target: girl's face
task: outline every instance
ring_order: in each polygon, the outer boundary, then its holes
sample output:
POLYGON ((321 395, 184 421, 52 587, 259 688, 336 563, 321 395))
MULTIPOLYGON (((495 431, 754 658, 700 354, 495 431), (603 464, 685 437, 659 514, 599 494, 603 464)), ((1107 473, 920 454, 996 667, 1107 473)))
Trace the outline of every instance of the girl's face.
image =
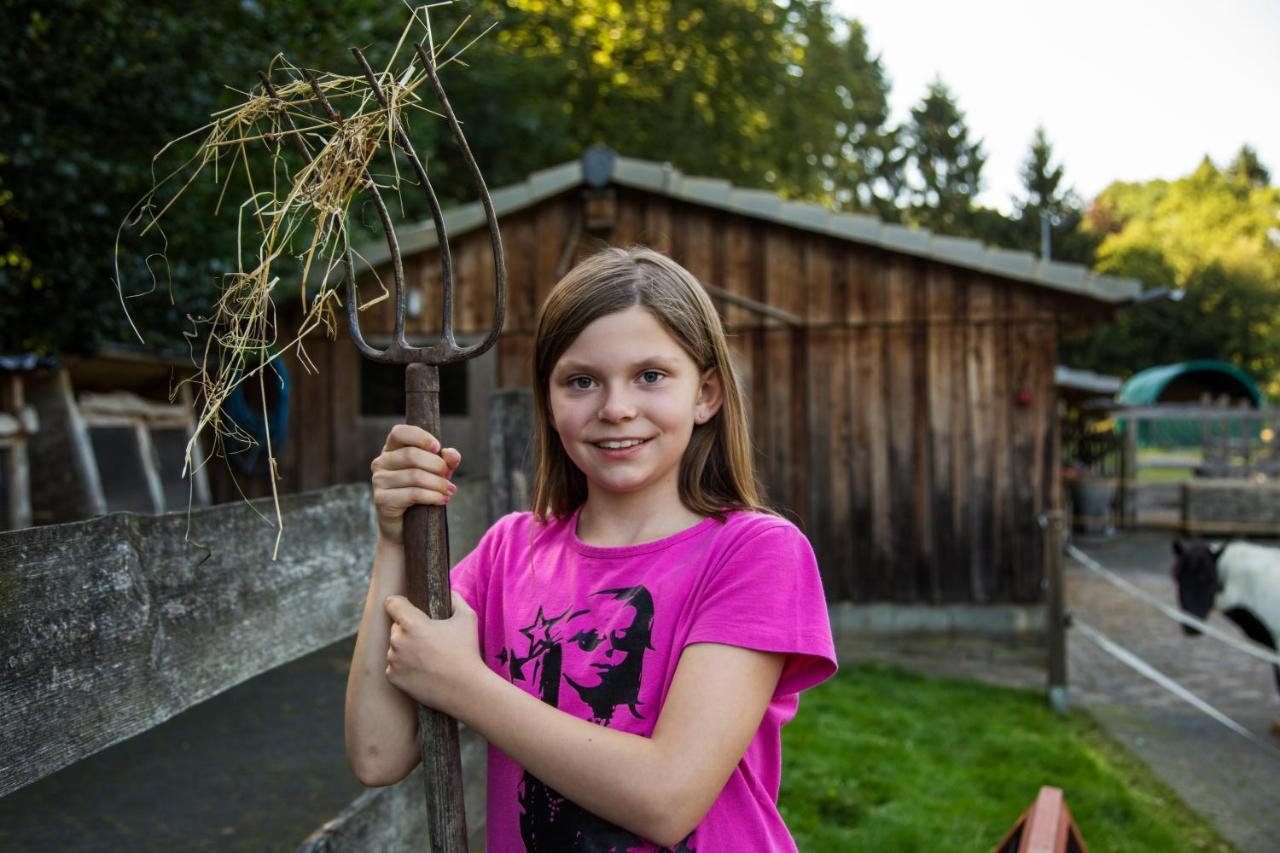
POLYGON ((670 493, 673 499, 678 495, 679 466, 695 425, 706 421, 718 411, 721 400, 719 379, 714 368, 704 373, 650 312, 640 306, 635 306, 599 318, 586 327, 557 361, 550 378, 549 400, 553 424, 569 457, 586 476, 590 490, 632 495, 670 493))

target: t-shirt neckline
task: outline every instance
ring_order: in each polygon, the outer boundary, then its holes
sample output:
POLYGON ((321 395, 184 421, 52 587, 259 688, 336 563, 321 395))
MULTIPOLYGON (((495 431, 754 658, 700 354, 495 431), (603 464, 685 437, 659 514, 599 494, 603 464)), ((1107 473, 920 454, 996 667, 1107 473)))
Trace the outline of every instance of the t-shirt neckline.
POLYGON ((648 542, 622 546, 600 546, 587 543, 578 538, 577 523, 584 505, 580 505, 567 520, 569 539, 574 549, 585 556, 612 558, 628 557, 663 550, 697 536, 705 529, 716 523, 715 517, 709 516, 697 523, 683 530, 660 539, 648 542))

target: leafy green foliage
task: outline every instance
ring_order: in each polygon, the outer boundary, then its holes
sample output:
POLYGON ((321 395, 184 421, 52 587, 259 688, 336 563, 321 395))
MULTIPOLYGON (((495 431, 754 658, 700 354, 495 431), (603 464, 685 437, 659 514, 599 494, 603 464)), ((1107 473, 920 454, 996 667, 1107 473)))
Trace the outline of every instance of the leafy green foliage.
POLYGON ((851 666, 802 698, 800 713, 784 730, 784 777, 779 804, 801 850, 964 851, 991 849, 1047 783, 1061 788, 1089 849, 1116 851, 1231 849, 1216 833, 1089 718, 1077 710, 1064 720, 1053 713, 1039 694, 969 682, 933 679, 875 665, 851 666))
POLYGON ((1101 240, 1097 253, 1098 272, 1139 278, 1149 286, 1181 289, 1182 299, 1136 307, 1120 314, 1117 321, 1064 348, 1067 360, 1075 366, 1107 372, 1130 372, 1149 366, 1197 358, 1221 358, 1245 369, 1274 393, 1280 392, 1280 228, 1280 189, 1259 183, 1268 173, 1261 164, 1242 155, 1225 173, 1206 158, 1192 174, 1174 181, 1112 184, 1095 200, 1081 229, 1101 240))
MULTIPOLYGON (((1052 217, 1054 258, 1089 263, 1097 243, 1140 219, 1147 197, 1118 185, 1093 209, 1088 227, 1078 227, 1081 202, 1062 186, 1064 171, 1042 130, 1032 142, 1023 176, 1026 192, 1012 217, 974 205, 985 157, 952 93, 937 80, 901 128, 889 121, 887 74, 858 21, 842 21, 826 2, 647 0, 478 0, 432 10, 441 34, 472 16, 461 42, 497 23, 444 78, 490 186, 515 182, 538 169, 576 157, 589 145, 604 141, 628 156, 669 161, 683 170, 924 226, 996 245, 1038 251, 1040 212, 1052 217)), ((303 67, 354 72, 348 47, 358 43, 376 63, 389 52, 407 17, 403 7, 364 0, 314 4, 215 0, 194 8, 168 0, 140 7, 117 0, 5 0, 0 47, 25 61, 0 68, 0 95, 10 107, 0 113, 0 350, 60 351, 99 341, 133 338, 114 285, 117 230, 123 217, 157 178, 182 165, 197 143, 193 136, 152 159, 167 143, 206 124, 213 113, 239 101, 278 50, 303 67)), ((221 275, 237 268, 237 226, 247 189, 240 177, 224 188, 225 173, 201 178, 166 215, 167 231, 142 237, 125 228, 118 272, 134 319, 150 343, 184 345, 181 333, 217 301, 221 275)), ((410 129, 446 205, 473 197, 470 179, 442 121, 417 116, 410 129)), ((1163 283, 1163 252, 1131 234, 1109 250, 1108 269, 1163 283)), ((1264 191, 1270 175, 1247 146, 1223 175, 1238 192, 1264 191)), ((1241 359, 1264 362, 1270 337, 1251 326, 1229 334, 1249 340, 1241 359)), ((402 221, 426 216, 425 198, 410 191, 392 209, 402 221)), ((1221 274, 1170 267, 1189 282, 1236 275, 1239 258, 1221 260, 1221 274)), ((367 204, 354 210, 353 228, 375 237, 377 219, 367 204)), ((1251 290, 1230 303, 1241 317, 1266 303, 1251 290)), ((1095 363, 1114 359, 1104 333, 1087 347, 1095 363)), ((1207 283, 1187 304, 1217 304, 1207 283)), ((1170 349, 1158 342, 1142 358, 1170 349)))
POLYGON ((1248 145, 1244 145, 1225 171, 1233 181, 1257 188, 1267 187, 1271 181, 1270 171, 1261 163, 1255 149, 1248 145))
MULTIPOLYGON (((574 158, 588 145, 605 141, 629 156, 671 161, 685 171, 892 216, 898 187, 895 132, 887 126, 887 79, 856 23, 844 28, 825 2, 646 0, 480 0, 432 9, 443 34, 471 15, 463 42, 495 22, 499 26, 467 51, 468 67, 451 66, 444 80, 490 186, 514 182, 539 168, 574 158)), ((167 0, 141 6, 116 0, 5 0, 0 49, 25 59, 0 70, 0 168, 0 350, 58 351, 97 341, 132 339, 113 281, 117 230, 123 217, 156 179, 185 163, 197 138, 175 145, 153 164, 152 156, 171 141, 206 124, 214 112, 239 101, 278 51, 303 67, 353 73, 348 47, 359 44, 375 62, 390 50, 407 17, 403 6, 363 0, 321 4, 216 0, 195 7, 167 0)), ((150 343, 182 344, 181 332, 217 300, 220 274, 236 269, 238 207, 249 191, 235 178, 216 217, 221 181, 202 177, 165 216, 166 231, 141 238, 126 228, 119 273, 132 315, 150 343)), ((442 122, 420 115, 410 129, 446 204, 473 197, 470 180, 442 122)), ((398 214, 407 221, 426 215, 421 193, 405 193, 398 214)), ((356 209, 354 227, 376 231, 372 209, 356 209)))
MULTIPOLYGON (((308 63, 325 64, 351 40, 367 38, 379 31, 397 33, 404 17, 400 8, 374 12, 376 5, 345 0, 323 4, 266 4, 218 0, 196 6, 171 0, 142 4, 111 0, 4 0, 4 25, 0 27, 0 50, 23 61, 6 62, 0 73, 0 201, 0 350, 63 351, 105 340, 132 339, 113 281, 114 245, 122 218, 158 177, 185 160, 181 148, 153 163, 152 156, 170 141, 205 124, 211 114, 236 98, 225 86, 247 89, 260 69, 282 48, 308 63)), ((213 218, 219 186, 211 180, 193 186, 180 206, 169 214, 175 225, 164 235, 125 244, 120 275, 136 322, 161 342, 180 343, 186 315, 212 304, 216 275, 234 266, 236 206, 213 218)))

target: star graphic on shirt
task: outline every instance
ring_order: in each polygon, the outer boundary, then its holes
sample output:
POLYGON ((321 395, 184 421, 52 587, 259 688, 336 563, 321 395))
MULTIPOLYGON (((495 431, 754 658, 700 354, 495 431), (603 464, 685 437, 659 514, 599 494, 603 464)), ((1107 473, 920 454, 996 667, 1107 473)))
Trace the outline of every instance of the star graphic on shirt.
POLYGON ((548 619, 544 614, 543 608, 539 606, 534 622, 530 626, 520 629, 521 633, 529 639, 531 643, 548 642, 552 640, 551 629, 564 618, 568 611, 548 619), (535 638, 535 635, 541 630, 541 636, 535 638))

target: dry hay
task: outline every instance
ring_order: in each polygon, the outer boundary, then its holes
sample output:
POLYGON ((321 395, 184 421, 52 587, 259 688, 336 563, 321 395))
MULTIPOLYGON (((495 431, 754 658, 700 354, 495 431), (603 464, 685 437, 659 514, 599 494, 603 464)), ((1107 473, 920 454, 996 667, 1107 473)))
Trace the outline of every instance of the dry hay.
MULTIPOLYGON (((121 240, 127 230, 136 229, 139 238, 154 230, 163 239, 160 221, 175 202, 209 168, 221 186, 215 215, 224 206, 234 174, 244 175, 248 193, 239 206, 238 270, 222 275, 219 296, 209 316, 188 317, 192 329, 185 332, 197 371, 188 381, 196 384, 201 407, 186 452, 184 477, 216 457, 225 459, 227 445, 248 451, 258 441, 222 412, 225 401, 243 382, 256 382, 265 425, 268 376, 277 381, 272 364, 292 350, 307 372, 317 372, 303 345, 307 336, 321 329, 332 339, 336 334, 335 303, 340 305, 343 262, 349 251, 347 217, 353 203, 365 193, 399 193, 403 177, 396 165, 389 175, 373 176, 370 166, 379 155, 388 156, 396 129, 406 128, 411 110, 442 116, 426 106, 418 90, 431 79, 405 46, 416 29, 424 32, 424 48, 436 61, 437 71, 454 62, 465 65, 459 56, 487 32, 488 28, 445 59, 440 59, 469 20, 469 15, 441 45, 434 44, 429 9, 451 4, 446 0, 415 7, 385 67, 374 75, 387 103, 384 108, 364 76, 304 72, 279 53, 269 64, 264 77, 275 90, 274 98, 264 84, 241 94, 243 102, 214 114, 210 123, 169 143, 153 158, 153 186, 126 217, 117 238, 116 285, 127 316, 129 297, 122 287, 119 262, 121 240), (287 253, 300 261, 299 291, 303 318, 294 338, 281 342, 277 333, 275 291, 280 283, 272 268, 287 253), (193 139, 200 139, 194 155, 161 179, 154 171, 161 157, 193 139), (270 164, 270 186, 255 186, 252 162, 270 164), (306 150, 306 162, 292 170, 284 147, 300 145, 306 150), (314 93, 317 86, 338 115, 332 119, 314 93), (201 437, 208 435, 209 453, 197 460, 201 437), (403 53, 411 57, 403 70, 392 72, 403 53), (247 264, 245 249, 253 249, 247 264)), ((276 554, 283 529, 276 487, 277 463, 268 435, 266 450, 276 514, 276 554)), ((362 311, 388 298, 388 288, 379 281, 381 294, 357 306, 362 311)), ((148 256, 148 267, 163 254, 148 256)))

